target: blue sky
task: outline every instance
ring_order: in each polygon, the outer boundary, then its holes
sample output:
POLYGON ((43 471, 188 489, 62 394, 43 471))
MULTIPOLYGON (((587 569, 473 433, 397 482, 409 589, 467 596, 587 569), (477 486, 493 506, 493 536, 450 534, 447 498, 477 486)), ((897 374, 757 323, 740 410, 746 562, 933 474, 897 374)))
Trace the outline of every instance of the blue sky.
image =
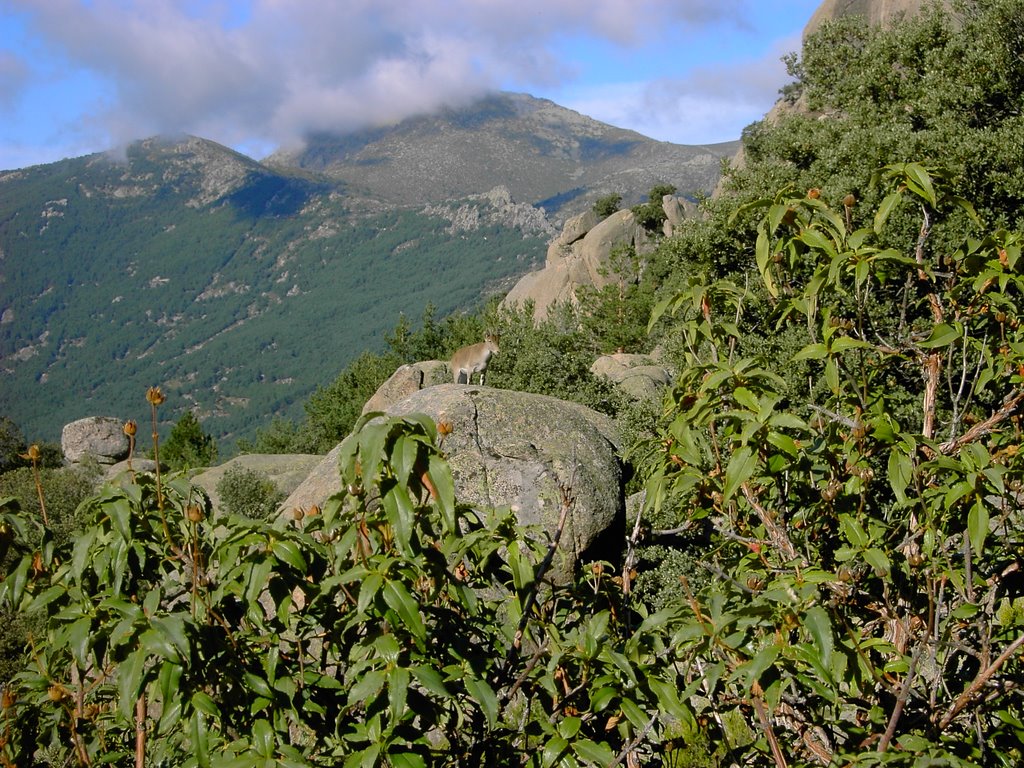
POLYGON ((354 129, 389 123, 445 105, 458 106, 493 89, 513 90, 543 97, 597 119, 665 141, 694 144, 731 140, 770 108, 787 77, 780 57, 799 48, 801 32, 820 0, 5 0, 0 5, 0 169, 9 169, 107 150, 159 133, 189 133, 218 141, 259 159, 280 146, 296 146, 311 131, 354 129))

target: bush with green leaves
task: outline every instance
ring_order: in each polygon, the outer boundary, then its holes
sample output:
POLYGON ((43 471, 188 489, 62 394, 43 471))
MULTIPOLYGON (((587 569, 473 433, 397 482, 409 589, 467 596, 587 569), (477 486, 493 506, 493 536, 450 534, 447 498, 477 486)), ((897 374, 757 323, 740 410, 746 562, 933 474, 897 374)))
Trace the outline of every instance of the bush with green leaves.
POLYGON ((687 356, 662 433, 648 444, 645 471, 649 515, 673 504, 681 525, 705 532, 701 564, 710 579, 682 582, 673 645, 704 698, 691 701, 715 742, 728 741, 721 724, 739 716, 758 738, 731 750, 730 761, 778 765, 1010 766, 1024 759, 1024 660, 1024 589, 1019 574, 1024 525, 1024 472, 1017 415, 1024 400, 1024 283, 1021 234, 1001 230, 969 236, 951 251, 930 242, 928 226, 957 209, 976 219, 971 208, 922 165, 892 165, 879 175, 885 188, 868 227, 851 228, 850 217, 814 196, 769 198, 753 206, 759 229, 755 250, 760 294, 769 298, 752 328, 745 311, 753 291, 729 282, 693 283, 688 290, 663 301, 656 313, 671 315, 687 356), (742 354, 744 338, 766 327, 804 335, 801 349, 783 362, 742 354), (901 250, 885 246, 887 221, 899 207, 918 216, 919 230, 901 250), (788 380, 775 372, 782 364, 810 374, 788 380), (878 296, 887 297, 888 315, 870 312, 878 296))
MULTIPOLYGON (((684 700, 692 691, 678 690, 672 651, 665 644, 660 613, 632 626, 618 579, 600 563, 583 570, 577 583, 553 585, 546 578, 559 533, 549 544, 517 526, 511 512, 459 505, 435 425, 423 416, 361 423, 340 449, 341 492, 324 506, 271 522, 213 514, 185 479, 138 474, 133 482, 107 487, 87 504, 91 521, 70 547, 56 547, 41 523, 3 511, 22 556, 0 586, 0 603, 21 613, 43 613, 45 624, 8 691, 0 753, 8 763, 29 764, 43 751, 62 764, 142 763, 154 766, 491 766, 610 765, 653 752, 668 720, 693 729, 684 700)), ((572 489, 566 489, 564 513, 571 512, 572 489)))
POLYGON ((223 476, 216 486, 216 490, 225 513, 229 515, 236 515, 248 518, 265 520, 275 513, 280 504, 285 500, 286 494, 281 491, 265 472, 245 467, 234 465, 226 469, 223 476))

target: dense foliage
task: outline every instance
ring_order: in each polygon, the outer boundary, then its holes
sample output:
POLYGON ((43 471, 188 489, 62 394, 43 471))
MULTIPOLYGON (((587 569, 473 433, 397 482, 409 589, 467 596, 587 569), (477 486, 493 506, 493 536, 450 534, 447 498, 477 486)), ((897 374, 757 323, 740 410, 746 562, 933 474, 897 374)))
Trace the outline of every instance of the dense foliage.
POLYGON ((148 474, 104 491, 89 503, 90 523, 72 546, 58 546, 43 526, 4 510, 11 548, 23 555, 0 585, 2 602, 46 615, 45 628, 32 644, 31 657, 5 691, 2 754, 6 764, 126 762, 167 766, 438 765, 611 765, 618 755, 644 751, 662 729, 659 712, 687 719, 656 617, 631 629, 618 583, 599 564, 587 569, 577 584, 554 586, 544 579, 558 538, 548 547, 518 529, 510 513, 459 506, 433 423, 415 418, 360 425, 342 447, 341 470, 345 490, 325 506, 270 523, 214 513, 181 478, 163 484, 148 474))

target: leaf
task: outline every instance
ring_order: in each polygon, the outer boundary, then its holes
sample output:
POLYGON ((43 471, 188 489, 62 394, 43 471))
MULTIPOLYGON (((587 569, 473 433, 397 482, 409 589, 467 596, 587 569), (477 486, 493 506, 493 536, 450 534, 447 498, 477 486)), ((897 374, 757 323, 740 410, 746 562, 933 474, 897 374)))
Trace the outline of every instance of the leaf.
POLYGON ((425 760, 421 755, 411 752, 403 752, 397 753, 389 752, 388 756, 388 760, 392 768, 426 768, 427 764, 425 760))
POLYGON ((755 250, 756 263, 767 291, 771 297, 777 298, 779 294, 771 274, 770 237, 761 229, 758 233, 755 250))
POLYGON ((939 323, 934 326, 931 333, 928 338, 918 344, 923 348, 934 348, 947 346, 962 337, 962 329, 945 323, 939 323))
POLYGON ((732 456, 726 469, 722 494, 724 502, 728 501, 734 494, 738 488, 744 484, 753 474, 757 465, 757 457, 749 446, 742 446, 732 456))
POLYGON ((291 566, 301 573, 305 574, 307 569, 306 563, 299 546, 295 541, 287 540, 276 540, 273 545, 272 551, 274 555, 278 560, 291 566))
POLYGON ((418 639, 422 641, 425 637, 426 631, 418 609, 418 605, 401 582, 393 581, 388 581, 383 588, 383 596, 386 603, 398 614, 406 628, 418 639))
POLYGON ((866 532, 859 522, 849 514, 840 514, 839 519, 840 529, 845 538, 855 547, 860 548, 865 546, 869 543, 869 538, 866 532))
POLYGON ((888 479, 896 497, 900 503, 907 503, 906 489, 912 479, 913 465, 909 456, 897 450, 891 450, 888 461, 888 479))
POLYGON ((418 666, 410 669, 412 674, 423 688, 436 695, 443 698, 450 698, 451 694, 446 687, 441 676, 434 668, 427 666, 418 666))
POLYGON ((582 759, 594 765, 603 767, 611 764, 615 758, 615 754, 608 745, 585 739, 574 742, 572 749, 582 759))
POLYGON ((822 666, 827 670, 831 670, 831 660, 833 649, 833 637, 831 623, 828 613, 821 605, 810 608, 806 613, 804 619, 804 624, 814 642, 821 660, 822 666))
POLYGON ((990 518, 988 510, 984 503, 979 499, 972 506, 968 516, 967 528, 970 541, 976 557, 981 557, 984 546, 985 540, 989 532, 989 524, 990 518))
POLYGON ((275 742, 273 728, 269 721, 262 719, 257 719, 252 726, 252 746, 255 752, 262 757, 269 758, 273 756, 273 750, 275 742))
POLYGON ((455 502, 455 495, 454 482, 450 465, 440 457, 432 454, 429 459, 429 475, 437 495, 436 501, 439 506, 445 533, 456 531, 455 502))
POLYGON ((874 230, 876 234, 880 234, 885 223, 892 211, 902 200, 902 194, 898 191, 894 191, 884 198, 880 204, 875 214, 874 221, 874 230))
POLYGON ((906 175, 905 179, 909 188, 929 203, 934 209, 937 205, 937 200, 931 178, 927 171, 920 165, 916 163, 907 163, 904 167, 906 175))
POLYGON ((497 720, 498 710, 498 699, 494 692, 486 682, 475 677, 469 677, 464 681, 467 691, 476 703, 479 704, 486 717, 490 727, 494 728, 497 720))
POLYGON ((875 548, 868 548, 863 554, 865 560, 874 570, 879 577, 884 577, 888 576, 891 570, 891 565, 889 559, 881 549, 875 548))
POLYGON ((411 672, 406 667, 393 667, 390 672, 388 678, 388 694, 390 714, 393 723, 399 722, 406 711, 406 704, 411 672))
POLYGON ((400 483, 392 485, 382 499, 384 509, 389 523, 394 531, 395 541, 400 552, 407 556, 413 555, 411 542, 415 511, 406 486, 400 483))

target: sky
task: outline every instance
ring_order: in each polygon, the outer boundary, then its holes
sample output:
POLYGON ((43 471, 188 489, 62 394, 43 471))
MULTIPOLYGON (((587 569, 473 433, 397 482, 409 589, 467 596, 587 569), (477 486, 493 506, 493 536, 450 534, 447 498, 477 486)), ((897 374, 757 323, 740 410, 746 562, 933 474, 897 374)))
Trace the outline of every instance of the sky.
POLYGON ((522 92, 548 99, 593 118, 661 140, 684 144, 702 144, 738 139, 743 127, 763 117, 788 79, 781 56, 799 50, 801 31, 821 0, 0 0, 0 169, 8 170, 113 149, 156 134, 190 134, 220 142, 259 160, 279 148, 296 148, 311 132, 351 130, 388 124, 444 106, 459 107, 493 90, 522 92))

